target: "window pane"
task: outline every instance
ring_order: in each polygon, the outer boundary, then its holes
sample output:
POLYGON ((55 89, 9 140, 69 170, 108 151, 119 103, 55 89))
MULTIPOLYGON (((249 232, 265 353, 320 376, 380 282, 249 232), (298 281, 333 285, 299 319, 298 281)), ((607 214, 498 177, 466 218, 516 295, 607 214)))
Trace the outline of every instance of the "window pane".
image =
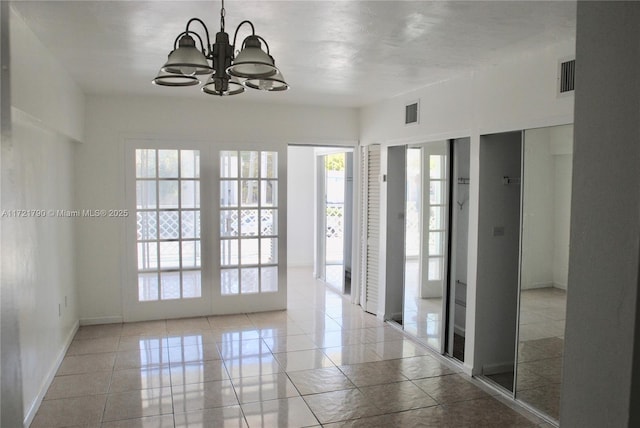
POLYGON ((444 229, 444 224, 443 207, 435 206, 437 207, 430 207, 429 230, 433 230, 444 229))
POLYGON ((430 204, 444 204, 442 188, 444 187, 444 181, 430 181, 429 186, 429 191, 430 193, 429 198, 430 204))
POLYGON ((182 273, 183 291, 183 298, 196 298, 201 297, 201 271, 186 271, 182 273))
POLYGON ((239 294, 239 282, 238 269, 221 269, 221 294, 224 295, 239 294))
POLYGON ((180 299, 180 272, 160 272, 161 280, 161 300, 180 299))
POLYGON ((160 268, 164 269, 169 268, 180 268, 179 247, 179 242, 159 242, 160 249, 160 253, 159 257, 160 261, 160 268))
POLYGON ((145 181, 140 180, 136 182, 136 187, 137 209, 152 209, 156 208, 156 181, 145 181))
POLYGON ((241 251, 241 258, 240 263, 244 265, 255 264, 259 263, 259 239, 245 239, 241 241, 240 245, 241 251))
POLYGON ((428 280, 442 280, 442 272, 441 268, 443 259, 438 257, 434 258, 429 258, 428 265, 428 280))
POLYGON ((267 210, 261 210, 261 236, 270 236, 277 235, 277 210, 273 209, 267 210))
POLYGON ((181 164, 181 169, 180 173, 182 178, 199 178, 199 165, 200 155, 199 151, 195 150, 180 150, 181 164))
POLYGON ((182 266, 186 268, 196 267, 200 267, 200 240, 196 241, 186 241, 182 242, 182 266))
POLYGON ((199 238, 199 228, 196 227, 196 221, 199 222, 199 211, 181 211, 181 219, 182 239, 199 238))
POLYGON ((180 224, 178 211, 159 211, 160 233, 160 239, 175 239, 179 238, 180 224))
POLYGON ((277 178, 278 174, 277 173, 278 164, 277 166, 277 152, 261 152, 261 178, 277 178))
POLYGON ((437 179, 444 178, 443 173, 442 165, 444 156, 438 155, 429 155, 429 174, 430 178, 437 179))
POLYGON ((234 210, 233 211, 225 210, 220 211, 220 235, 223 237, 231 237, 238 236, 238 212, 234 210))
POLYGON ((143 211, 141 212, 137 212, 137 240, 148 240, 157 239, 157 228, 156 211, 143 211))
POLYGON ((155 178, 156 174, 156 151, 153 149, 136 149, 136 178, 155 178))
POLYGON ((220 176, 224 178, 238 178, 238 152, 234 151, 221 151, 220 156, 220 176))
POLYGON ((439 255, 443 255, 444 232, 428 232, 429 246, 429 256, 439 255))
POLYGON ((159 208, 179 208, 178 189, 178 181, 158 181, 159 191, 159 208))
POLYGON ((158 150, 158 176, 161 178, 177 178, 179 173, 178 160, 178 150, 158 150))
POLYGON ((261 238, 261 246, 260 253, 261 251, 260 263, 265 264, 272 264, 277 263, 277 238, 261 238))
POLYGON ((239 260, 238 247, 238 240, 221 240, 221 265, 224 266, 234 265, 238 265, 239 260))
POLYGON ((274 266, 275 267, 264 267, 260 269, 261 273, 261 292, 278 292, 278 268, 274 266))
POLYGON ((241 228, 240 232, 241 236, 258 236, 258 210, 241 210, 241 228))
POLYGON ((138 295, 139 301, 145 301, 158 300, 158 275, 155 271, 154 273, 140 273, 138 276, 138 295))
POLYGON ((242 190, 241 201, 241 206, 257 206, 258 204, 259 191, 258 188, 258 180, 242 180, 241 183, 242 190))
POLYGON ((240 153, 241 157, 241 178, 258 178, 258 156, 259 152, 255 151, 243 151, 240 153))
POLYGON ((220 202, 220 207, 236 207, 238 204, 238 181, 233 181, 225 180, 221 181, 220 202))
POLYGON ((277 181, 261 181, 261 204, 263 207, 278 206, 277 193, 277 181))
POLYGON ((195 180, 182 180, 181 183, 181 204, 182 208, 200 208, 200 195, 199 186, 200 182, 195 180))
POLYGON ((241 293, 245 294, 248 293, 257 293, 259 290, 259 268, 245 268, 241 270, 241 293))
POLYGON ((138 270, 142 270, 155 269, 158 267, 157 246, 157 242, 150 242, 146 243, 138 243, 138 270))

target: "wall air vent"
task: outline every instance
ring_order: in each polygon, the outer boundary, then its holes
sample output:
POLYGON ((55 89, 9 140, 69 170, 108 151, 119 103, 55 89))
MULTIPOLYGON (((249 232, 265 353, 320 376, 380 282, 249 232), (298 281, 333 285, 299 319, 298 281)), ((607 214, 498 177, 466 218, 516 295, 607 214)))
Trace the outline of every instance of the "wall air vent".
POLYGON ((414 102, 410 103, 405 106, 405 125, 419 123, 419 101, 414 102))
POLYGON ((575 59, 564 61, 560 61, 559 72, 559 93, 562 94, 573 92, 575 87, 575 59))

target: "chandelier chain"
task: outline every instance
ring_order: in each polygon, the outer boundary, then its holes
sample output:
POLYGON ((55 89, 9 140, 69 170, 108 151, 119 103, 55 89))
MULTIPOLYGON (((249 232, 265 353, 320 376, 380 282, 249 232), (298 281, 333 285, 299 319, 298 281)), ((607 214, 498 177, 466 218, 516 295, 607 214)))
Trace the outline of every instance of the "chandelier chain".
POLYGON ((225 22, 226 10, 224 6, 224 0, 222 0, 222 5, 220 13, 220 19, 221 31, 225 32, 225 22))

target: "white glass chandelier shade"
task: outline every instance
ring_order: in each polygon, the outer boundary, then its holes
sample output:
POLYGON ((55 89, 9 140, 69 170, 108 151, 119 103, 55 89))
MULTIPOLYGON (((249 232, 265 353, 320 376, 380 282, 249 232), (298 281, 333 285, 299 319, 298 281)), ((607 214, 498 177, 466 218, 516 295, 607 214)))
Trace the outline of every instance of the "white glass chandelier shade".
POLYGON ((213 95, 224 96, 228 96, 240 94, 244 92, 245 88, 237 77, 233 76, 228 80, 226 90, 224 87, 223 78, 212 76, 202 88, 202 91, 207 94, 213 95))
POLYGON ((168 73, 184 75, 186 76, 212 74, 213 70, 204 54, 196 48, 194 39, 187 34, 180 38, 179 44, 178 48, 172 51, 169 55, 168 60, 162 68, 162 70, 168 73))
POLYGON ((279 70, 273 75, 268 77, 248 79, 244 82, 244 85, 250 88, 259 90, 270 91, 283 91, 289 89, 289 86, 284 79, 284 78, 279 70))
POLYGON ((252 35, 246 38, 242 45, 243 49, 238 54, 230 67, 226 70, 229 75, 245 78, 256 78, 272 76, 278 71, 274 64, 273 58, 266 52, 261 49, 260 41, 258 36, 252 35))
POLYGON ((177 87, 192 86, 198 85, 200 82, 197 77, 192 75, 188 76, 176 74, 168 73, 161 70, 158 74, 152 81, 153 84, 161 86, 177 87))

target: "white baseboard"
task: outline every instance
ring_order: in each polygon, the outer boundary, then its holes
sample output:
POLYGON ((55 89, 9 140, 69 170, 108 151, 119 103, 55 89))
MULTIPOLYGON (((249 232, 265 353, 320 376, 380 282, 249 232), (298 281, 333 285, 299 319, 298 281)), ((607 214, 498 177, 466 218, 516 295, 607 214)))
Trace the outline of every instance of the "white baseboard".
POLYGON ((560 283, 554 282, 553 285, 554 289, 555 288, 561 289, 566 291, 567 289, 567 284, 565 283, 560 283))
POLYGON ((24 424, 25 427, 29 427, 33 421, 38 410, 56 374, 79 327, 79 323, 77 320, 73 327, 67 336, 63 347, 59 353, 56 359, 50 368, 48 373, 41 386, 38 394, 32 403, 25 415, 24 424))
POLYGON ((533 283, 522 287, 523 290, 535 289, 546 288, 550 288, 554 286, 554 282, 541 282, 539 283, 533 283))
POLYGON ((102 317, 84 318, 80 319, 79 324, 81 326, 95 325, 102 324, 114 324, 123 322, 123 316, 108 316, 106 317, 102 317))

